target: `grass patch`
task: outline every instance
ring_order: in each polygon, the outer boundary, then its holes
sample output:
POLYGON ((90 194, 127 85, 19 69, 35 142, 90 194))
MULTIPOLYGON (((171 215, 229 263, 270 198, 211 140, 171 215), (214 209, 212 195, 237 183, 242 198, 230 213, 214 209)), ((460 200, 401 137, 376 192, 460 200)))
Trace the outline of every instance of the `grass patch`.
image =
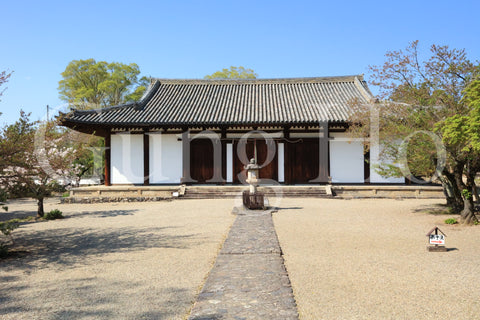
POLYGON ((17 218, 8 220, 7 222, 14 223, 21 223, 35 221, 36 219, 36 217, 32 216, 28 216, 24 218, 17 218))
POLYGON ((445 221, 444 220, 445 224, 449 224, 451 225, 456 224, 459 222, 454 218, 451 218, 447 219, 445 221))
POLYGON ((426 208, 424 212, 428 214, 437 215, 446 215, 455 214, 455 212, 453 212, 452 208, 449 207, 445 205, 438 205, 438 206, 427 208, 426 208))

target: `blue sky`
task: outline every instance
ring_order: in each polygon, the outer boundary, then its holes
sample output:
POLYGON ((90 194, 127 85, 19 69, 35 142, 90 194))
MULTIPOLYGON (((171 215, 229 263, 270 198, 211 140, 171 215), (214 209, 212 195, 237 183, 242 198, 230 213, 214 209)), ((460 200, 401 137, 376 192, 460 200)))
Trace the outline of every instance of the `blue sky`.
POLYGON ((426 55, 431 44, 444 44, 457 48, 465 48, 471 60, 480 60, 479 1, 472 1, 369 1, 192 1, 0 1, 0 26, 2 33, 0 40, 0 70, 14 71, 0 102, 0 124, 17 120, 20 108, 31 113, 34 120, 44 117, 47 104, 54 108, 62 104, 58 97, 58 82, 61 78, 60 74, 71 60, 93 58, 110 62, 138 63, 143 75, 164 78, 201 78, 220 69, 231 66, 243 66, 254 69, 261 78, 325 76, 359 74, 365 73, 368 81, 368 65, 383 64, 385 51, 405 48, 413 40, 420 40, 420 46, 426 55))

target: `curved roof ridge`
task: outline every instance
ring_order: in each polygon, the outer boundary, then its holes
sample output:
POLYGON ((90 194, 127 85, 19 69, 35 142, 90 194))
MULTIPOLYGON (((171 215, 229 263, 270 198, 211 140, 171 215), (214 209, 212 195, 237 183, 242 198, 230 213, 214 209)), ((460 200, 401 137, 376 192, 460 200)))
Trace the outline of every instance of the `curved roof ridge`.
POLYGON ((370 102, 375 99, 374 98, 373 94, 370 91, 365 85, 365 81, 363 79, 363 74, 361 79, 360 79, 356 77, 354 82, 357 87, 362 94, 368 102, 370 102))
POLYGON ((153 80, 144 94, 139 101, 135 101, 129 102, 123 104, 94 109, 86 110, 81 110, 73 109, 74 115, 79 113, 83 114, 98 113, 102 113, 113 110, 118 109, 133 107, 136 109, 143 109, 147 103, 153 96, 156 92, 160 86, 160 82, 157 80, 153 80))
POLYGON ((313 83, 344 82, 354 82, 356 77, 363 81, 363 74, 361 75, 334 76, 316 77, 303 77, 281 78, 268 78, 246 79, 182 79, 154 78, 154 80, 158 81, 163 84, 266 84, 268 83, 275 84, 302 83, 313 83))

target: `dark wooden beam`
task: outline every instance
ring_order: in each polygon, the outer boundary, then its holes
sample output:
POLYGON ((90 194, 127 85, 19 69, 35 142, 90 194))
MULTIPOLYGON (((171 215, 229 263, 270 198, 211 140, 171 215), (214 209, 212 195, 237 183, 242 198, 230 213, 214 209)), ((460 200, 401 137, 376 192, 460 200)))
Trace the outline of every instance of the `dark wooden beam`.
POLYGON ((315 183, 329 183, 329 145, 328 122, 321 122, 319 130, 319 173, 318 177, 314 179, 309 181, 315 183))
POLYGON ((181 183, 188 183, 197 182, 197 180, 192 179, 191 174, 191 160, 190 155, 191 151, 190 146, 191 140, 190 140, 188 128, 182 133, 182 174, 181 183))
POLYGON ((111 171, 110 173, 111 167, 111 135, 110 133, 106 133, 104 138, 105 140, 105 171, 104 182, 105 186, 111 186, 111 171))
POLYGON ((149 185, 150 183, 149 179, 150 173, 150 160, 149 153, 150 155, 149 144, 149 137, 148 132, 144 132, 143 137, 143 154, 144 174, 144 185, 149 185))
POLYGON ((290 140, 290 127, 286 126, 286 128, 285 126, 283 131, 284 135, 284 138, 288 140, 289 138, 290 140))
POLYGON ((370 184, 370 151, 367 151, 364 155, 364 183, 366 184, 370 184))

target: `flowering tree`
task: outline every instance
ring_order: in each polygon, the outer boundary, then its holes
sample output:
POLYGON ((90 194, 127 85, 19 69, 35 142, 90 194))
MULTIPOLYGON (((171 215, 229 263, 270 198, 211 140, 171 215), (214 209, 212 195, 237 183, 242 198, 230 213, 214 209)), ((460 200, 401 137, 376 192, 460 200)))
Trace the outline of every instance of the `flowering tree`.
MULTIPOLYGON (((4 189, 0 187, 0 205, 4 211, 8 210, 8 207, 5 206, 5 203, 7 199, 7 194, 4 189)), ((6 71, 2 71, 1 73, 0 71, 0 87, 8 81, 8 79, 11 75, 11 73, 7 73, 6 71)), ((2 96, 3 92, 6 89, 0 89, 0 96, 2 96)), ((1 168, 1 159, 0 161, 0 170, 1 168)), ((0 114, 1 116, 1 111, 0 114)))
MULTIPOLYGON (((0 87, 7 82, 12 73, 8 73, 5 71, 1 71, 0 74, 0 87)), ((5 89, 1 89, 0 91, 0 95, 1 97, 5 89)))
POLYGON ((44 198, 61 191, 75 180, 81 168, 74 165, 77 152, 71 147, 68 135, 63 132, 52 122, 43 123, 31 122, 27 114, 21 112, 20 120, 4 128, 0 134, 0 168, 2 172, 0 179, 1 184, 5 186, 7 194, 19 196, 28 196, 36 199, 38 204, 37 217, 44 217, 44 198))

